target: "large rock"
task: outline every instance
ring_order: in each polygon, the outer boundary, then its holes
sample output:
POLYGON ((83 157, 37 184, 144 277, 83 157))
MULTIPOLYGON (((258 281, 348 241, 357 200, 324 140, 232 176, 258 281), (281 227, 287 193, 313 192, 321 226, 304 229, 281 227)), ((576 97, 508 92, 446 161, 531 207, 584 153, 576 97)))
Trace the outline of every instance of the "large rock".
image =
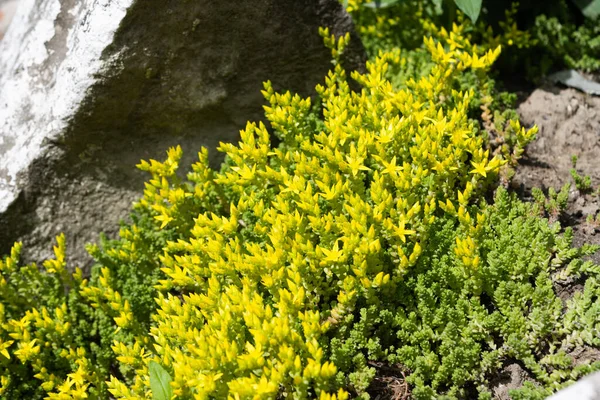
MULTIPOLYGON (((38 261, 51 255, 51 243, 57 233, 66 232, 70 259, 85 267, 90 261, 84 250, 84 243, 97 240, 99 231, 115 235, 119 219, 126 217, 132 201, 141 194, 146 176, 133 167, 140 159, 161 158, 168 147, 181 143, 187 155, 184 166, 194 159, 200 146, 215 148, 219 141, 235 141, 247 120, 262 119, 262 82, 270 78, 276 88, 310 95, 331 66, 329 53, 318 34, 318 26, 328 26, 337 35, 351 30, 351 20, 336 0, 240 0, 234 1, 186 0, 22 0, 13 21, 0 46, 0 253, 6 253, 14 241, 23 240, 26 260, 38 261)), ((355 37, 345 63, 351 68, 361 67, 365 53, 355 37)), ((221 160, 214 150, 212 162, 216 167, 221 160)))
POLYGON ((600 371, 583 378, 574 384, 566 388, 547 398, 547 400, 596 400, 600 399, 600 371))

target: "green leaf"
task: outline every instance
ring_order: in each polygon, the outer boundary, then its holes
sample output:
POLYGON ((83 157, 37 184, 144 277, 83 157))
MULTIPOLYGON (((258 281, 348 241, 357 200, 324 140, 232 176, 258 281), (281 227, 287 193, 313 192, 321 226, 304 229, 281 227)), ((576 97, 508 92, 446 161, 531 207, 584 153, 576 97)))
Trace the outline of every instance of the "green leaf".
POLYGON ((168 372, 159 364, 153 361, 150 361, 149 366, 150 379, 150 383, 152 394, 153 400, 171 400, 173 395, 173 391, 170 383, 172 379, 168 372))
POLYGON ((386 8, 394 5, 398 3, 403 0, 374 0, 374 1, 367 3, 363 4, 364 7, 373 8, 386 8))
POLYGON ((442 15, 443 11, 443 0, 433 0, 433 2, 435 10, 435 14, 438 15, 442 15))
POLYGON ((455 0, 457 7, 463 12, 475 23, 479 16, 481 9, 482 4, 482 0, 455 0))
POLYGON ((600 0, 573 0, 576 5, 580 8, 585 17, 590 18, 597 18, 600 14, 600 0))

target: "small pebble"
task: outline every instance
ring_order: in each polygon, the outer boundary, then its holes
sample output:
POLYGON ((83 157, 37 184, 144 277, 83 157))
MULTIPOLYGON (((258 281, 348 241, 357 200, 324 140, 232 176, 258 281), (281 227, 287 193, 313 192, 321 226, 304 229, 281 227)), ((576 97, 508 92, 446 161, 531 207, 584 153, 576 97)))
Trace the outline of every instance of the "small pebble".
POLYGON ((567 106, 567 116, 570 117, 574 115, 577 111, 579 107, 579 101, 575 98, 571 98, 568 105, 567 106))
POLYGON ((569 202, 573 202, 577 200, 580 196, 580 194, 579 190, 575 189, 571 189, 573 190, 570 190, 568 200, 569 202))

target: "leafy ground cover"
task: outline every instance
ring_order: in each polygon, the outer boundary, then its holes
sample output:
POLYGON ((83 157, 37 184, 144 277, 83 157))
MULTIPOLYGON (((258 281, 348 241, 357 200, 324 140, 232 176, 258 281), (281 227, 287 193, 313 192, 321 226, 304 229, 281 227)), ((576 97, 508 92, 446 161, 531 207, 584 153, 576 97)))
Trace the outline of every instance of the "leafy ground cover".
POLYGON ((599 1, 537 0, 517 2, 509 1, 485 1, 463 0, 459 1, 433 0, 389 0, 380 2, 365 0, 347 0, 347 9, 353 17, 364 44, 373 56, 381 49, 396 47, 408 50, 417 50, 421 45, 420 38, 430 33, 430 23, 450 29, 455 22, 464 25, 467 36, 471 41, 485 47, 503 46, 503 55, 494 67, 508 80, 528 80, 539 84, 542 78, 549 72, 563 68, 575 68, 584 72, 592 72, 600 70, 600 30, 597 21, 600 5, 599 1), (466 10, 471 19, 462 16, 458 9, 466 10))
MULTIPOLYGON (((575 242, 579 245, 586 243, 600 243, 596 234, 598 205, 594 183, 598 182, 596 163, 596 104, 594 98, 568 90, 559 91, 556 87, 547 86, 536 92, 519 107, 519 116, 524 119, 526 125, 541 124, 541 137, 529 149, 516 171, 516 178, 503 182, 527 201, 533 201, 536 193, 538 203, 547 210, 540 214, 574 229, 575 242), (571 165, 571 155, 580 155, 576 174, 571 165), (542 201, 539 188, 551 198, 542 201), (563 190, 557 201, 557 193, 562 186, 563 190)), ((596 71, 598 56, 589 46, 594 44, 598 35, 588 30, 595 23, 593 18, 582 21, 573 4, 565 2, 547 2, 542 9, 536 2, 529 2, 510 8, 497 2, 482 13, 483 21, 470 32, 474 41, 502 44, 505 55, 499 72, 513 71, 506 81, 506 75, 500 75, 500 87, 523 88, 523 82, 519 77, 528 74, 528 78, 539 82, 541 73, 564 65, 586 71, 596 71), (520 49, 526 49, 537 58, 537 65, 533 69, 520 49), (506 10, 506 21, 492 21, 490 17, 502 15, 506 10), (586 36, 586 45, 577 44, 581 34, 586 36), (570 36, 558 38, 568 31, 570 36)), ((415 45, 408 40, 411 36, 394 27, 404 25, 409 15, 406 11, 417 4, 389 2, 383 7, 372 7, 369 2, 350 2, 350 11, 354 16, 362 33, 372 45, 367 47, 376 52, 381 47, 401 47, 412 50, 415 45)), ((508 390, 523 386, 524 381, 531 380, 531 373, 520 364, 506 359, 500 373, 492 384, 494 395, 500 398, 509 398, 508 390)), ((426 20, 436 19, 437 23, 448 25, 447 4, 422 2, 419 11, 426 20)), ((571 279, 565 282, 555 283, 556 292, 565 300, 583 287, 581 280, 571 279)), ((594 361, 599 359, 597 350, 591 347, 583 346, 570 353, 574 363, 594 361)), ((517 93, 522 102, 527 97, 531 86, 527 85, 517 93)), ((481 119, 485 126, 495 128, 490 124, 489 114, 485 109, 481 119)), ((397 372, 391 375, 383 373, 380 379, 403 376, 397 372)), ((413 22, 414 32, 428 26, 413 22)), ((596 263, 600 260, 598 252, 590 257, 596 263)), ((396 392, 388 390, 392 399, 396 392)), ((496 146, 492 137, 491 146, 496 146)), ((450 21, 456 18, 450 15, 450 21)))
MULTIPOLYGON (((598 346, 600 267, 589 259, 599 248, 589 245, 573 247, 578 229, 563 229, 574 198, 569 191, 538 190, 522 179, 528 172, 517 164, 538 130, 523 128, 514 109, 516 95, 499 91, 490 69, 500 56, 502 42, 528 41, 532 32, 513 30, 500 36, 486 36, 467 22, 437 28, 448 15, 423 2, 404 2, 385 8, 384 18, 360 2, 347 2, 372 56, 364 74, 345 72, 339 61, 348 40, 321 32, 335 63, 314 99, 274 92, 268 82, 264 87, 266 124, 249 122, 238 144, 220 144, 227 159, 219 171, 209 168, 204 148, 184 180, 178 172, 182 149, 170 148, 165 161, 142 161, 138 167, 152 175, 128 223, 123 224, 119 238, 88 246, 97 263, 89 278, 65 264, 64 237, 57 238, 56 257, 40 266, 19 264, 20 244, 0 264, 0 395, 5 398, 236 399, 319 398, 323 399, 370 398, 386 394, 392 398, 488 399, 498 395, 505 372, 515 372, 522 380, 506 395, 516 399, 540 399, 600 367, 596 353, 598 346), (411 7, 412 22, 398 31, 393 7, 411 7), (529 191, 518 193, 519 182, 529 191), (350 81, 361 89, 353 92, 350 81)), ((593 196, 594 179, 587 181, 580 158, 571 177, 580 196, 593 196)), ((536 153, 524 155, 534 167, 536 153)))

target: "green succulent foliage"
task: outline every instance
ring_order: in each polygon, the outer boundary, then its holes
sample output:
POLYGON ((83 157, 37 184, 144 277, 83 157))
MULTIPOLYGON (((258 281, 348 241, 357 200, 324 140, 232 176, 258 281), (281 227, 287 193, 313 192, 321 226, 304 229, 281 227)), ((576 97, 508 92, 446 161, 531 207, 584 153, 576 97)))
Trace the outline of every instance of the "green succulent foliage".
POLYGON ((369 54, 376 55, 379 50, 387 50, 398 47, 412 52, 422 46, 418 38, 430 34, 427 23, 451 28, 453 23, 462 24, 468 27, 473 42, 487 48, 502 44, 504 53, 495 67, 503 76, 520 77, 536 82, 551 71, 562 68, 572 68, 589 72, 600 71, 600 27, 596 10, 600 8, 599 1, 539 0, 515 2, 511 0, 497 1, 463 0, 427 0, 423 1, 409 0, 385 2, 385 7, 378 7, 363 0, 348 0, 347 5, 369 54), (463 13, 469 17, 464 18, 463 13))
MULTIPOLYGON (((102 234, 99 245, 91 244, 86 248, 96 261, 89 278, 85 280, 78 268, 74 274, 66 271, 64 236, 60 236, 55 250, 56 258, 45 262, 42 267, 33 264, 20 265, 20 244, 14 247, 11 255, 0 260, 0 352, 3 345, 14 342, 7 334, 16 335, 18 331, 2 325, 2 321, 21 320, 24 325, 39 324, 39 309, 46 309, 50 320, 62 322, 57 328, 56 324, 34 330, 35 342, 31 347, 37 352, 35 357, 53 369, 43 375, 31 360, 0 356, 0 372, 10 379, 9 390, 2 393, 4 399, 41 399, 47 396, 52 381, 59 382, 77 369, 77 359, 86 361, 86 369, 94 374, 86 393, 89 399, 102 399, 108 397, 106 382, 112 374, 131 382, 132 370, 121 366, 116 370, 116 357, 112 347, 116 340, 131 344, 135 336, 148 331, 156 307, 156 286, 161 275, 159 255, 168 241, 183 237, 198 210, 220 211, 222 204, 215 200, 217 194, 210 192, 200 199, 190 199, 181 203, 177 219, 162 229, 155 219, 156 212, 140 202, 135 204, 128 223, 122 223, 118 240, 108 240, 102 234), (83 295, 81 288, 96 288, 107 286, 122 296, 129 304, 136 321, 128 330, 118 330, 114 318, 120 314, 112 309, 109 300, 83 295), (65 349, 82 349, 86 354, 64 354, 65 349), (106 270, 112 279, 104 282, 106 270), (48 382, 40 386, 40 380, 48 382), (44 341, 47 346, 38 346, 44 341)), ((174 185, 190 185, 174 178, 174 185)), ((191 178, 197 172, 191 171, 191 178)))
POLYGON ((578 158, 575 154, 572 157, 572 168, 570 172, 576 187, 579 191, 583 193, 587 193, 592 191, 592 184, 591 177, 588 175, 582 176, 578 174, 576 167, 578 158))
POLYGON ((547 197, 542 190, 538 188, 532 188, 532 196, 538 208, 540 215, 549 217, 550 219, 554 221, 558 220, 562 212, 566 209, 568 201, 571 185, 566 183, 558 193, 554 188, 549 188, 547 197))
MULTIPOLYGON (((359 370, 368 375, 364 360, 379 360, 406 366, 412 373, 408 378, 415 399, 427 399, 442 395, 446 398, 490 398, 490 381, 504 365, 513 362, 521 363, 536 383, 514 392, 514 398, 542 398, 586 373, 600 368, 600 361, 590 365, 576 366, 567 354, 576 345, 597 346, 600 340, 593 333, 600 320, 594 296, 598 296, 598 267, 581 258, 596 251, 597 247, 588 246, 578 249, 571 248, 572 232, 568 231, 561 237, 559 224, 537 216, 537 205, 523 202, 499 187, 492 205, 483 205, 486 224, 479 237, 482 261, 479 269, 472 275, 466 274, 460 258, 456 253, 457 239, 465 235, 453 219, 440 218, 431 228, 429 244, 416 265, 392 293, 378 303, 362 309, 359 314, 346 318, 336 337, 331 340, 332 359, 341 371, 359 370), (565 304, 558 296, 554 286, 562 280, 587 277, 585 289, 565 304)), ((360 388, 360 375, 356 384, 350 374, 349 384, 360 388)))
MULTIPOLYGON (((430 0, 423 1, 409 0, 387 3, 385 7, 366 7, 362 0, 355 0, 349 2, 348 7, 367 51, 371 57, 377 56, 380 52, 400 48, 405 60, 399 67, 389 69, 388 76, 395 88, 402 88, 412 79, 417 80, 428 73, 434 65, 429 52, 424 48, 422 38, 429 36, 438 37, 438 27, 442 26, 451 31, 453 22, 463 23, 463 36, 470 38, 477 35, 471 22, 464 19, 452 1, 430 0)), ((486 105, 492 113, 513 110, 517 98, 512 94, 503 90, 492 74, 468 70, 457 76, 454 82, 454 89, 465 90, 476 88, 476 98, 470 103, 471 109, 470 116, 474 119, 480 119, 482 105, 486 105)), ((493 43, 489 40, 488 46, 480 49, 493 48, 501 43, 496 39, 493 43)), ((481 42, 481 38, 476 39, 481 42)))
MULTIPOLYGON (((15 245, 10 255, 0 260, 0 351, 5 351, 0 357, 0 371, 4 378, 10 376, 11 385, 9 390, 4 392, 2 398, 13 399, 42 399, 47 391, 39 382, 35 368, 30 368, 29 364, 35 364, 37 360, 43 360, 48 364, 53 366, 52 374, 64 377, 73 370, 74 363, 62 353, 64 349, 83 346, 88 350, 90 359, 94 359, 94 364, 91 368, 97 376, 107 376, 110 365, 110 357, 106 357, 105 349, 99 342, 102 320, 94 309, 88 305, 77 290, 69 290, 81 283, 83 278, 80 270, 70 274, 66 269, 66 264, 64 256, 65 238, 61 235, 55 248, 56 258, 48 260, 40 268, 35 264, 21 265, 20 260, 21 244, 15 245), (6 347, 15 340, 20 340, 24 342, 17 357, 6 357, 6 347), (44 321, 37 324, 34 334, 24 334, 23 328, 29 325, 31 316, 42 317, 44 321)), ((105 384, 101 381, 96 381, 97 385, 89 393, 90 398, 101 398, 107 394, 105 384)))
MULTIPOLYGON (((482 9, 483 0, 454 0, 454 5, 469 17, 474 24, 479 17, 482 9)), ((588 18, 597 18, 600 14, 600 0, 573 0, 584 16, 588 18)), ((365 4, 364 7, 373 8, 385 8, 393 6, 401 2, 403 0, 376 0, 365 4)), ((443 1, 441 0, 433 0, 437 8, 441 9, 443 1)), ((348 5, 348 1, 344 0, 344 5, 348 5)), ((486 2, 487 6, 490 2, 486 2)))
POLYGON ((544 400, 553 393, 549 389, 543 388, 532 383, 533 382, 526 381, 521 389, 517 390, 511 390, 510 395, 512 400, 544 400))
POLYGON ((597 19, 587 19, 581 24, 570 22, 555 16, 540 15, 535 21, 532 31, 537 43, 536 47, 544 49, 545 53, 540 61, 541 73, 547 72, 552 64, 556 62, 570 68, 591 72, 600 71, 600 28, 597 19))
MULTIPOLYGON (((55 259, 44 263, 44 269, 19 265, 20 244, 0 263, 0 388, 8 398, 118 398, 151 397, 165 400, 177 393, 204 393, 223 397, 227 391, 253 396, 252 389, 273 399, 283 391, 305 399, 321 391, 323 399, 346 399, 349 394, 367 400, 377 371, 372 361, 404 366, 415 399, 491 398, 490 381, 507 363, 520 362, 534 381, 513 392, 513 398, 542 398, 599 367, 600 363, 575 365, 569 354, 576 346, 600 347, 600 339, 594 334, 600 324, 600 267, 583 259, 597 250, 595 246, 572 247, 573 233, 542 217, 564 207, 568 188, 547 198, 534 191, 535 204, 524 203, 500 187, 491 205, 483 200, 501 166, 519 157, 536 130, 525 131, 514 119, 513 95, 499 93, 480 62, 490 63, 498 54, 492 50, 482 53, 460 38, 469 25, 437 33, 445 38, 437 44, 429 40, 427 52, 418 45, 401 58, 396 50, 377 59, 370 67, 370 75, 352 74, 366 88, 352 93, 339 63, 318 89, 322 102, 274 92, 268 83, 264 90, 271 107, 265 108, 281 143, 273 149, 265 125, 248 124, 239 147, 228 144, 220 146, 228 155, 219 173, 208 168, 206 149, 184 181, 176 173, 182 149, 170 149, 166 162, 142 162, 139 167, 153 175, 118 240, 104 240, 87 248, 97 261, 89 280, 65 270, 64 238, 59 238, 55 259), (386 224, 374 223, 365 235, 375 235, 365 246, 352 244, 369 211, 374 221, 381 209, 390 215, 386 224), (576 278, 586 283, 582 292, 565 301, 557 295, 557 285, 576 278), (490 158, 487 139, 491 121, 504 136, 490 158), (225 367, 205 349, 224 344, 221 356, 234 355, 225 367), (281 256, 281 268, 267 270, 274 253, 290 245, 293 250, 281 256), (381 123, 389 119, 401 126, 388 142, 378 140, 392 130, 393 124, 381 123), (279 376, 271 361, 278 356, 288 372, 279 376), (293 346, 268 347, 293 336, 293 346), (291 335, 285 321, 308 337, 291 335), (247 271, 242 271, 234 264, 245 257, 247 271), (469 54, 452 49, 452 43, 467 48, 469 54), (351 265, 364 251, 364 264, 351 265), (280 217, 277 223, 269 221, 271 214, 280 217), (365 155, 358 157, 356 142, 365 155), (311 228, 297 227, 310 221, 311 228)), ((444 19, 442 2, 381 2, 371 10, 418 7, 421 16, 436 15, 444 19)), ((386 42, 373 40, 371 50, 413 40, 408 35, 426 27, 414 18, 406 32, 386 42)), ((325 38, 336 53, 347 39, 325 38)))

